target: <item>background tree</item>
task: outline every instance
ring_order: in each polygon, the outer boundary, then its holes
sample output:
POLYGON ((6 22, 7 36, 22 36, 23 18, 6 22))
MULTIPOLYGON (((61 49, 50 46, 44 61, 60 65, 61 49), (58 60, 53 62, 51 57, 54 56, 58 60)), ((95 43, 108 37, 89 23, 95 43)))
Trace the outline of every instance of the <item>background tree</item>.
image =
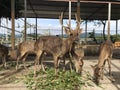
POLYGON ((106 40, 105 33, 105 32, 106 20, 104 21, 101 20, 101 21, 103 25, 103 36, 104 40, 106 40))
POLYGON ((95 43, 97 44, 97 40, 95 36, 95 30, 93 28, 93 32, 89 33, 90 37, 89 35, 89 38, 92 38, 95 43))

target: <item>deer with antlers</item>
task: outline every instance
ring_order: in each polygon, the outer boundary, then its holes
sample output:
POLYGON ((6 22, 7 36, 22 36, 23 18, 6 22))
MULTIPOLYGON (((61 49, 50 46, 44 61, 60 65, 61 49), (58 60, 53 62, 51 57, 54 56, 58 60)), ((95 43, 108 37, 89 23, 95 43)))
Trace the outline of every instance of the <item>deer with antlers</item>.
POLYGON ((92 67, 94 71, 95 83, 98 84, 99 84, 101 78, 103 81, 104 68, 106 60, 108 62, 109 74, 109 75, 112 81, 111 72, 111 61, 113 50, 113 46, 112 42, 107 40, 108 41, 103 42, 100 46, 100 53, 99 57, 98 64, 97 64, 94 66, 91 65, 91 67, 92 67))
MULTIPOLYGON (((68 36, 69 37, 65 39, 59 38, 61 37, 51 36, 43 36, 38 39, 35 43, 35 50, 36 54, 35 65, 35 69, 34 73, 36 74, 36 70, 37 68, 36 66, 38 62, 39 59, 40 61, 41 66, 42 64, 42 62, 41 57, 43 53, 44 55, 44 52, 51 53, 53 55, 54 63, 55 70, 55 74, 57 74, 59 65, 59 62, 60 58, 64 57, 64 56, 67 52, 68 54, 71 49, 73 42, 78 42, 79 40, 79 34, 80 34, 82 30, 81 30, 79 25, 77 26, 75 30, 73 30, 68 26, 70 25, 66 26, 63 26, 62 21, 63 13, 60 14, 62 15, 58 18, 60 18, 60 22, 63 27, 65 32, 68 36)), ((80 23, 79 21, 78 23, 80 23)))

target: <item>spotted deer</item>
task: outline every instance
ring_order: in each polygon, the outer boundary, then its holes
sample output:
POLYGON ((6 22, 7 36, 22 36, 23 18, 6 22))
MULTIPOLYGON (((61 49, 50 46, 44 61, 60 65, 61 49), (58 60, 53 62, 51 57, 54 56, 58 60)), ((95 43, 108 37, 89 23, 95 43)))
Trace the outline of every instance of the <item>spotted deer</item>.
POLYGON ((8 58, 8 54, 9 52, 8 47, 4 46, 5 45, 0 44, 0 57, 2 61, 3 67, 6 68, 7 66, 6 67, 6 62, 8 58))
POLYGON ((106 60, 108 62, 109 74, 110 78, 111 76, 111 61, 113 50, 113 43, 112 42, 107 40, 108 41, 103 42, 100 46, 100 52, 98 62, 99 63, 94 66, 91 65, 94 71, 95 83, 98 84, 99 84, 101 78, 103 81, 104 68, 106 60))
MULTIPOLYGON (((41 57, 43 53, 44 55, 44 52, 51 53, 53 57, 54 60, 55 74, 57 74, 59 65, 59 62, 60 58, 64 57, 64 55, 70 51, 72 46, 73 42, 78 42, 79 40, 79 34, 80 34, 82 30, 81 30, 79 25, 76 25, 78 26, 74 29, 76 30, 71 29, 68 24, 68 26, 63 26, 62 21, 62 15, 63 15, 61 12, 61 16, 58 18, 60 18, 60 22, 63 27, 65 32, 68 36, 68 38, 64 39, 60 37, 52 36, 43 36, 38 39, 35 43, 35 49, 36 55, 35 64, 35 68, 34 72, 36 75, 36 69, 37 69, 36 65, 37 65, 39 58, 40 60, 40 65, 42 65, 42 62, 41 57)), ((77 21, 77 23, 81 23, 79 22, 77 21)))
POLYGON ((16 64, 17 62, 16 67, 16 71, 18 68, 18 63, 21 59, 23 61, 24 67, 26 70, 25 60, 29 54, 35 54, 34 50, 34 46, 35 42, 34 40, 29 40, 31 41, 25 41, 21 42, 18 46, 18 56, 17 60, 16 64))
POLYGON ((76 47, 72 56, 74 59, 74 64, 75 66, 76 72, 81 74, 82 73, 82 69, 84 62, 83 63, 84 53, 84 48, 82 47, 78 47, 77 49, 76 47))
MULTIPOLYGON (((70 65, 70 70, 72 71, 73 68, 71 67, 74 66, 75 67, 76 73, 80 73, 81 74, 82 73, 82 69, 84 62, 83 63, 84 53, 84 48, 82 47, 81 46, 79 43, 73 43, 72 46, 70 53, 67 54, 68 59, 69 57, 70 65)), ((65 63, 65 58, 64 60, 64 65, 65 63)))

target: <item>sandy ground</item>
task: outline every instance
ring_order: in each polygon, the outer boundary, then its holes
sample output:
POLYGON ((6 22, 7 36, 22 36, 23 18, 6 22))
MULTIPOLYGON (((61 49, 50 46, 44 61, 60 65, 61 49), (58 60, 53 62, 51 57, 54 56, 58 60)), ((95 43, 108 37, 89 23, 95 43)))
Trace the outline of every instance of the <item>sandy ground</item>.
MULTIPOLYGON (((28 90, 23 82, 17 82, 17 79, 20 79, 18 78, 22 79, 22 78, 25 74, 29 73, 29 72, 31 69, 32 71, 34 66, 33 61, 30 61, 26 63, 30 66, 29 67, 28 69, 30 69, 27 71, 23 68, 22 68, 17 71, 16 72, 15 68, 11 68, 7 67, 9 68, 5 70, 6 69, 1 69, 0 72, 0 90, 28 90)), ((104 80, 101 80, 100 82, 100 86, 98 86, 94 84, 94 86, 92 87, 84 87, 84 89, 82 90, 120 90, 120 60, 118 59, 114 59, 113 57, 112 62, 112 69, 113 77, 115 80, 115 82, 113 83, 109 80, 108 71, 108 66, 106 62, 104 76, 104 80)), ((95 56, 95 57, 93 56, 91 57, 85 57, 84 62, 83 70, 89 72, 92 76, 93 74, 93 73, 92 69, 90 65, 95 65, 97 62, 97 58, 99 58, 95 56)), ((10 63, 11 62, 7 63, 10 64, 10 63)))

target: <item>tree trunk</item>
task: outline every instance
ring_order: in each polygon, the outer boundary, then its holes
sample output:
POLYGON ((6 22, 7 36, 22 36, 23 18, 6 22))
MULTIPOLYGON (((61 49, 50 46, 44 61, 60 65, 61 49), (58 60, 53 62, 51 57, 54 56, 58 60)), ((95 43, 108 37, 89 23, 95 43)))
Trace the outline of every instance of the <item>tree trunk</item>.
POLYGON ((106 20, 104 23, 102 20, 103 28, 103 39, 106 40, 105 36, 105 32, 106 20))

